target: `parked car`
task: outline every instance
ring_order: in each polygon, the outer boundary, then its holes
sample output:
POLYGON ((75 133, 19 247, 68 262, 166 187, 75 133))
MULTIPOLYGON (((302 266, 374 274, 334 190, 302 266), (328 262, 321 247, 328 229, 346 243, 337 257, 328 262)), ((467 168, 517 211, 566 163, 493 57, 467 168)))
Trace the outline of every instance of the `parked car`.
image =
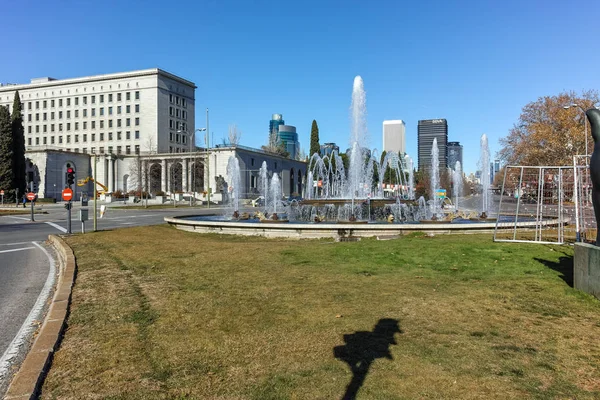
POLYGON ((265 204, 264 196, 259 196, 259 197, 251 201, 252 207, 263 207, 265 204))

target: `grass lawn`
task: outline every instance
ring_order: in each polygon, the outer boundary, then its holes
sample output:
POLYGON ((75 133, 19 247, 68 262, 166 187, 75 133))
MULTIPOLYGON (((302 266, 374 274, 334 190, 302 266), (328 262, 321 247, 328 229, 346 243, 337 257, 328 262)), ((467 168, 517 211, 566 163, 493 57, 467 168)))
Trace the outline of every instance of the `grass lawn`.
POLYGON ((79 399, 340 399, 347 393, 359 399, 596 399, 600 398, 600 301, 570 288, 573 247, 524 244, 492 243, 490 235, 453 235, 429 237, 418 233, 389 241, 365 240, 355 243, 337 243, 325 240, 297 241, 188 233, 163 225, 68 236, 67 240, 74 250, 79 268, 66 334, 43 387, 42 398, 79 399))

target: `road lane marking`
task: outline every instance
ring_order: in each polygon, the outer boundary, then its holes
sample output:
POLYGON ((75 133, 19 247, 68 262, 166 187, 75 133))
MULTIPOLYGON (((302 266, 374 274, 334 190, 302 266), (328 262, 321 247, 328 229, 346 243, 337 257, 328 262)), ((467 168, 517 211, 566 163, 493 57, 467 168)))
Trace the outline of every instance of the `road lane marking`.
POLYGON ((49 272, 45 283, 32 309, 22 325, 14 339, 11 342, 4 353, 0 358, 0 380, 8 376, 13 359, 18 355, 19 350, 24 344, 29 336, 35 329, 34 321, 39 317, 54 285, 56 276, 56 270, 54 260, 47 250, 36 242, 30 242, 44 252, 48 259, 49 263, 49 272))
POLYGON ((31 249, 33 249, 36 247, 32 246, 31 247, 27 247, 14 249, 5 250, 1 250, 0 253, 4 253, 20 251, 31 249))
POLYGON ((119 224, 123 225, 132 225, 135 223, 131 222, 123 222, 119 224))
POLYGON ((20 220, 30 221, 30 218, 19 217, 13 216, 5 216, 5 218, 19 219, 20 220))
POLYGON ((31 242, 14 242, 16 243, 11 243, 3 244, 5 243, 0 243, 0 246, 10 246, 15 245, 28 244, 31 242))
POLYGON ((67 229, 62 227, 62 226, 56 224, 52 222, 44 222, 47 224, 59 230, 64 233, 68 232, 67 231, 67 229))

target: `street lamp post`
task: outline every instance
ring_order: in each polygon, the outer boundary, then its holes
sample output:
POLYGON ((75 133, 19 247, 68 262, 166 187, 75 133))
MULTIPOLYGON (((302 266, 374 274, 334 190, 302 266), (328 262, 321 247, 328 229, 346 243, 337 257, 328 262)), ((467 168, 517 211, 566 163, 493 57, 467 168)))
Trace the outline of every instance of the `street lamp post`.
POLYGON ((211 195, 210 180, 211 182, 210 173, 210 153, 209 148, 210 150, 209 137, 209 110, 207 107, 206 112, 206 164, 207 186, 207 192, 208 208, 210 208, 210 199, 211 195))
MULTIPOLYGON (((195 133, 198 132, 207 131, 207 128, 198 128, 196 129, 190 133, 186 131, 180 130, 176 131, 179 133, 188 133, 190 136, 190 152, 194 151, 196 155, 197 153, 195 150, 196 145, 195 142, 195 133)), ((197 166, 196 163, 197 161, 195 156, 194 168, 190 177, 190 181, 191 185, 193 188, 193 193, 194 199, 195 201, 196 193, 196 175, 197 166)))

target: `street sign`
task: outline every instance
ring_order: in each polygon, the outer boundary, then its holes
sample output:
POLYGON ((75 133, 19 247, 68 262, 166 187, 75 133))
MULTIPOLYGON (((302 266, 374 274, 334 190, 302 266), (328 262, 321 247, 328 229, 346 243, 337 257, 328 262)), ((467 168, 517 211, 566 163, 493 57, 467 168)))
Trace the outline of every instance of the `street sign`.
POLYGON ((35 193, 32 192, 28 192, 26 196, 29 201, 31 201, 35 200, 35 195, 36 197, 35 193))
POLYGON ((72 189, 66 188, 62 191, 62 197, 64 201, 71 201, 73 198, 73 193, 72 189))
POLYGON ((2 195, 4 195, 4 190, 0 190, 0 195, 4 196, 2 195))

